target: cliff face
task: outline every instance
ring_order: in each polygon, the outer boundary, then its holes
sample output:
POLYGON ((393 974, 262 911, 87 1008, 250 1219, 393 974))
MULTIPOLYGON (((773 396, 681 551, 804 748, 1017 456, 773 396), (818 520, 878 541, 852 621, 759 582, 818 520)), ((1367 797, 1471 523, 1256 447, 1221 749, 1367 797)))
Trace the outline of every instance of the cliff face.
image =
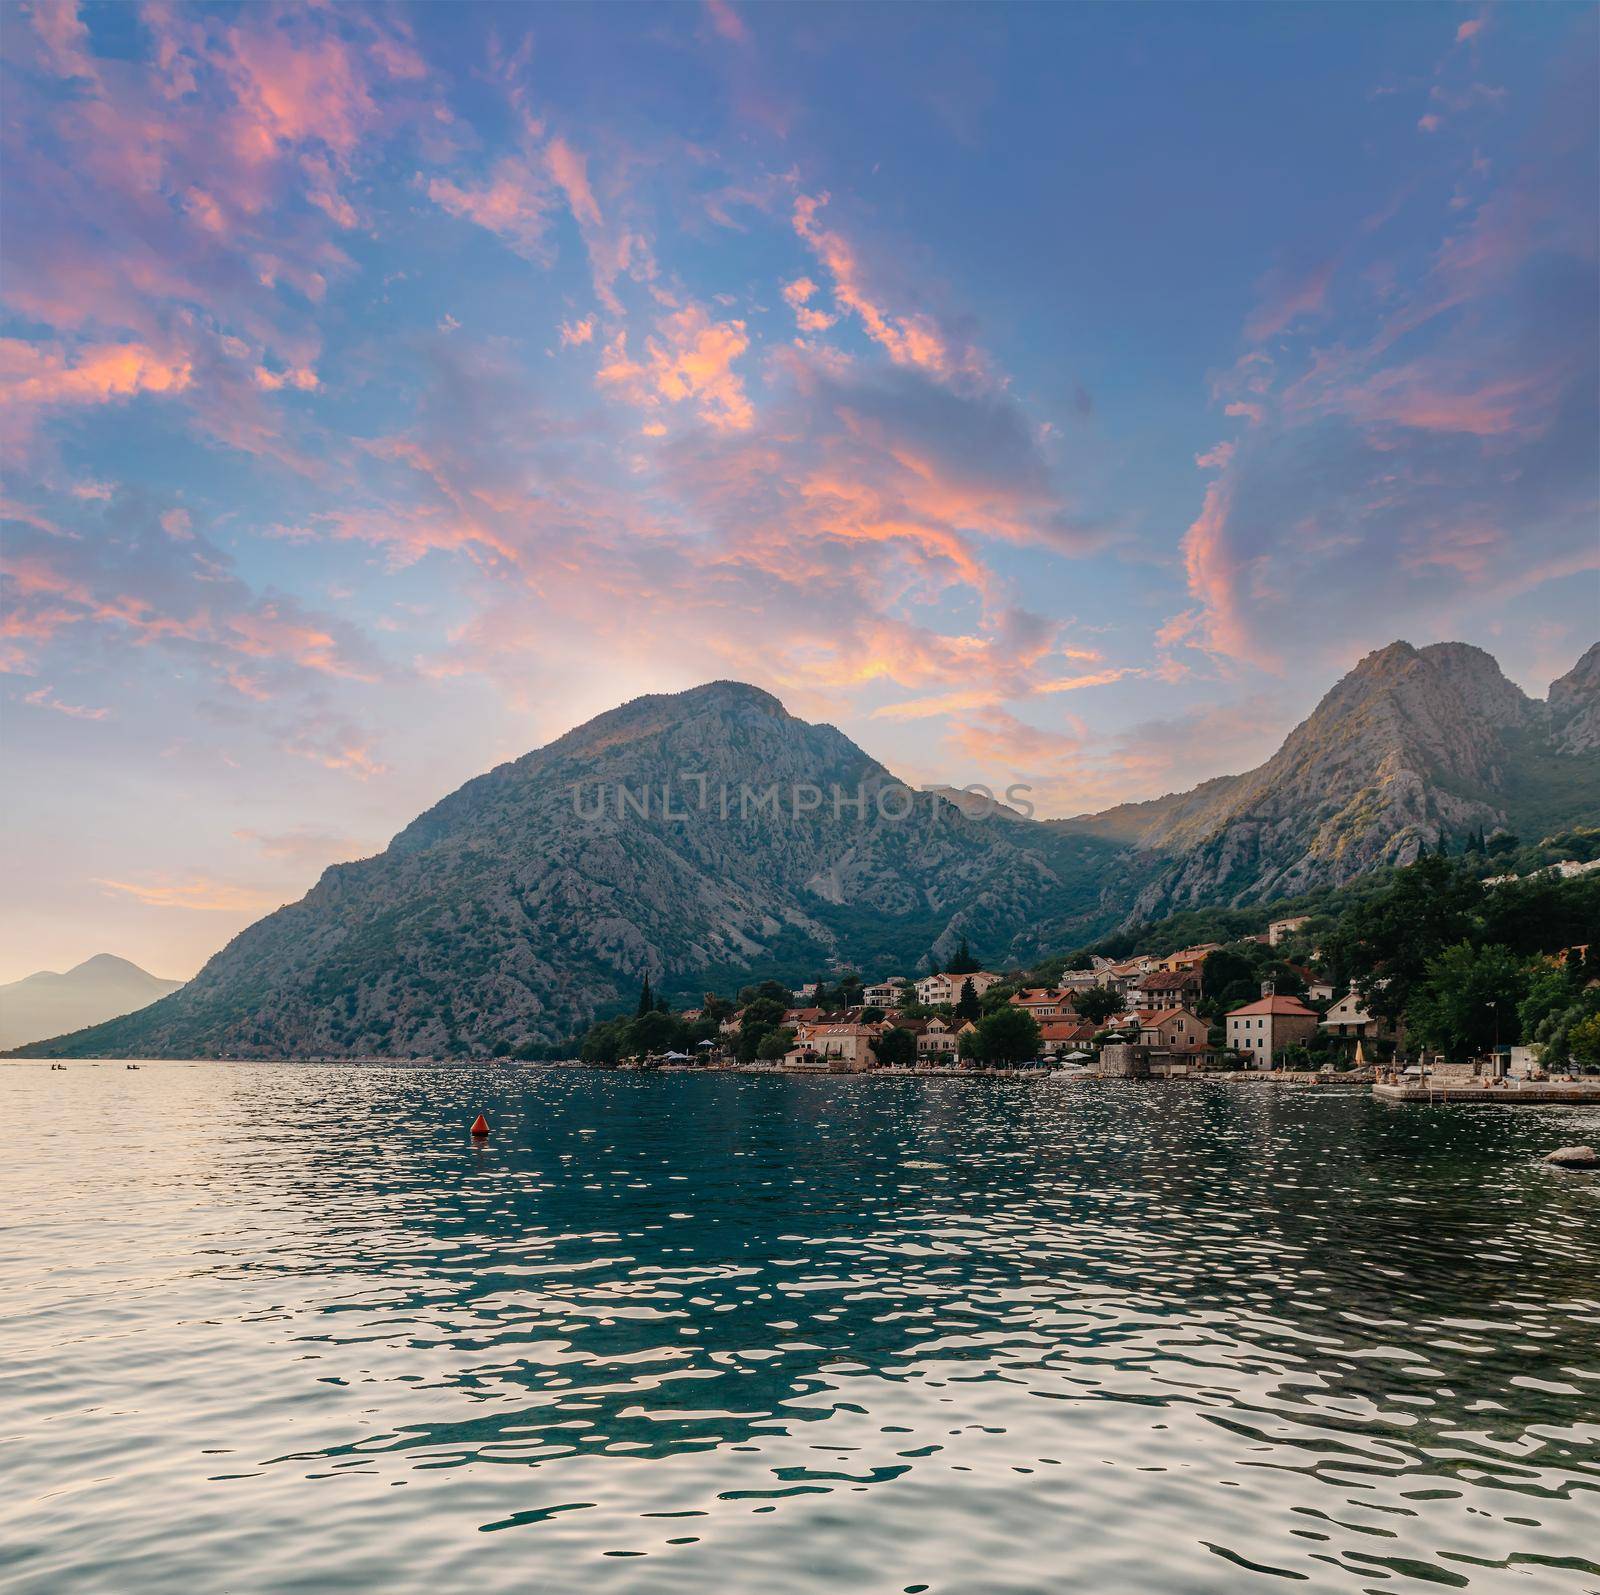
POLYGON ((1346 880, 1377 865, 1409 862, 1418 850, 1481 828, 1543 829, 1553 823, 1600 817, 1600 708, 1600 647, 1591 649, 1573 672, 1554 685, 1547 704, 1530 698, 1505 678, 1491 655, 1462 643, 1439 644, 1418 649, 1399 641, 1367 657, 1333 688, 1269 761, 1254 771, 1175 797, 1076 822, 1091 833, 1118 837, 1152 858, 1152 874, 1139 891, 1134 910, 1142 916, 1205 903, 1264 900, 1346 880))
POLYGON ((51 1044, 55 1053, 202 1056, 443 1055, 551 1044, 632 998, 645 974, 656 989, 687 997, 764 977, 814 978, 834 957, 872 977, 924 967, 965 936, 989 963, 1020 963, 1087 940, 1121 920, 1188 906, 1269 900, 1414 857, 1419 845, 1506 825, 1532 837, 1600 814, 1600 646, 1537 702, 1508 682, 1488 653, 1457 643, 1415 649, 1401 641, 1363 659, 1261 768, 1170 797, 1068 822, 1039 822, 909 791, 836 728, 796 720, 770 694, 729 681, 634 701, 464 785, 405 828, 381 856, 331 868, 308 895, 240 934, 184 989, 146 1009, 51 1044))
POLYGON ((1600 643, 1591 646, 1570 672, 1552 683, 1549 691, 1548 706, 1553 742, 1558 751, 1573 755, 1600 750, 1600 643))

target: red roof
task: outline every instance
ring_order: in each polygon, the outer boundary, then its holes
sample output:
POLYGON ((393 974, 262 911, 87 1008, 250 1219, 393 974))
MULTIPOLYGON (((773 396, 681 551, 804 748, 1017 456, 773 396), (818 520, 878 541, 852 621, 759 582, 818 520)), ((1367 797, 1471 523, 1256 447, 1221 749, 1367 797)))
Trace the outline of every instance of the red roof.
POLYGON ((1276 994, 1230 1011, 1228 1017, 1265 1015, 1285 1017, 1318 1017, 1315 1011, 1307 1006, 1298 997, 1276 994))
POLYGON ((1169 1020, 1180 1017, 1192 1019, 1199 1023, 1198 1017, 1184 1007, 1164 1009, 1144 1016, 1140 1022, 1142 1028, 1155 1028, 1169 1020))

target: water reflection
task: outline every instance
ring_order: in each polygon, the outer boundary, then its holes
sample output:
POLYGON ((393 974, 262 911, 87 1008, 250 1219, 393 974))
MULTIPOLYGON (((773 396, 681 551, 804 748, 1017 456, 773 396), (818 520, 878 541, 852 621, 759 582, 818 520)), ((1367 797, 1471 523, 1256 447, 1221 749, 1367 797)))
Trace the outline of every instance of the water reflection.
POLYGON ((1393 1110, 1355 1093, 1278 1092, 1257 1086, 647 1077, 534 1071, 166 1066, 132 1075, 8 1073, 0 1088, 39 1134, 10 1175, 26 1214, 0 1273, 23 1307, 0 1334, 20 1370, 41 1368, 65 1335, 81 1350, 77 1374, 25 1395, 9 1423, 39 1517, 19 1567, 39 1589, 66 1573, 127 1590, 226 1571, 259 1588, 273 1553, 240 1526, 253 1515, 295 1547, 325 1546, 321 1583, 423 1584, 464 1553, 490 1588, 540 1575, 560 1586, 638 1588, 645 1555, 650 1587, 1225 1590, 1268 1576, 1340 1589, 1448 1586, 1595 1589, 1600 1373, 1598 1182, 1538 1168, 1537 1152, 1575 1135, 1572 1111, 1393 1110), (484 1147, 465 1134, 480 1106, 494 1127, 484 1147))

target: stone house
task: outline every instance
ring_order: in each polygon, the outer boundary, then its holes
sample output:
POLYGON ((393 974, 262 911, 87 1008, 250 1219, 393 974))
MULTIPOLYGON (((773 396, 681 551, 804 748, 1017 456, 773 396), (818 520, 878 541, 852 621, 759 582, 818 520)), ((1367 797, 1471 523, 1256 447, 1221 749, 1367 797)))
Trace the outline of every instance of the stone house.
POLYGON ((1229 1012, 1226 1018, 1226 1037, 1229 1048, 1248 1056, 1251 1068, 1270 1069, 1275 1057, 1286 1047, 1307 1042, 1318 1033, 1319 1015, 1297 997, 1276 994, 1273 982, 1263 982, 1261 999, 1229 1012))
POLYGON ((1139 1043, 1154 1052, 1195 1054, 1209 1052, 1207 1023, 1187 1008, 1175 1007, 1141 1015, 1139 1043))
POLYGON ((1180 970, 1158 970, 1139 977, 1125 989, 1128 1002, 1135 1011, 1150 1011, 1188 1006, 1200 997, 1200 976, 1194 969, 1180 970))

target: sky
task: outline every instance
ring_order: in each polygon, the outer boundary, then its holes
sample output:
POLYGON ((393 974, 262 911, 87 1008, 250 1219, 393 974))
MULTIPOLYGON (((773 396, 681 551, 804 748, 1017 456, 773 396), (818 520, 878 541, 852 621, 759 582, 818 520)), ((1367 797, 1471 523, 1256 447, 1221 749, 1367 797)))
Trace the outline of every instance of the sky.
POLYGON ((5 754, 0 981, 109 951, 184 978, 247 923, 307 890, 330 862, 367 855, 460 782, 632 697, 727 676, 768 687, 804 718, 834 722, 907 780, 1031 784, 1040 814, 1080 813, 1259 764, 1345 669, 1393 639, 1476 642, 1537 697, 1599 634, 1596 11, 1592 6, 1360 5, 268 5, 34 3, 0 16, 4 522, 0 698, 5 754))

